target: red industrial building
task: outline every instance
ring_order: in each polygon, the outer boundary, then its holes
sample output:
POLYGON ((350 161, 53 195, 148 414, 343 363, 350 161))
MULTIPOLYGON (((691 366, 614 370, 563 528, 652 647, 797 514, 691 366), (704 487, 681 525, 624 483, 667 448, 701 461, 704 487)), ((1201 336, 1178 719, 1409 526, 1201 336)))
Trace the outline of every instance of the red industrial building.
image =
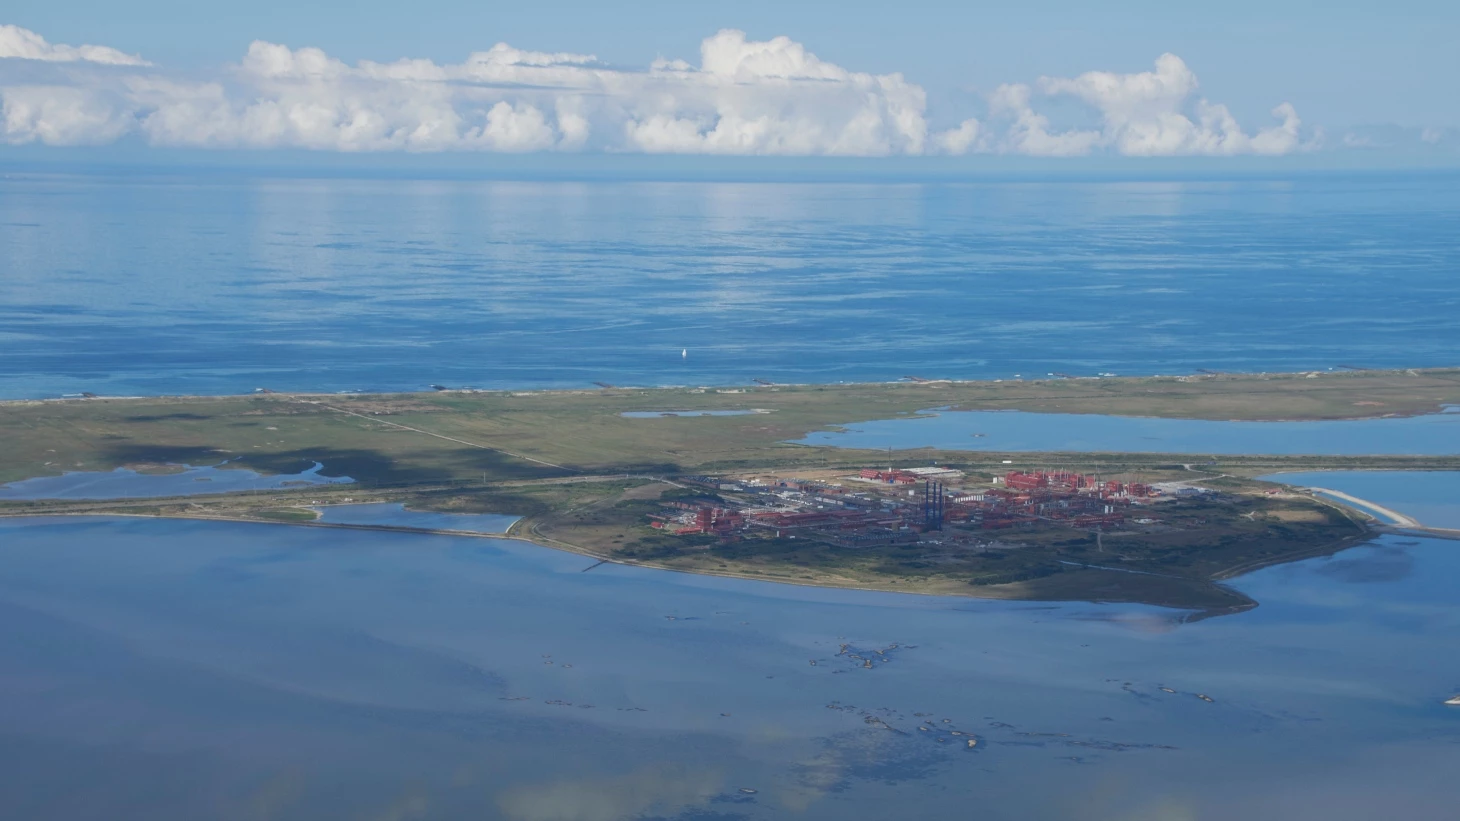
POLYGON ((665 501, 665 515, 651 515, 652 526, 680 535, 705 534, 730 539, 749 525, 780 537, 805 537, 828 541, 843 547, 874 546, 914 541, 924 532, 942 530, 945 522, 993 530, 1023 526, 1056 525, 1088 530, 1116 527, 1124 523, 1129 507, 1159 493, 1148 484, 1139 482, 1124 483, 1064 470, 1008 471, 1002 478, 1003 485, 972 493, 965 490, 950 492, 928 476, 935 470, 961 475, 947 469, 921 468, 908 470, 866 468, 859 472, 862 479, 902 486, 924 484, 920 502, 910 501, 900 489, 894 494, 852 493, 846 489, 809 480, 780 478, 770 486, 797 489, 809 496, 787 500, 788 494, 761 491, 768 507, 737 509, 744 502, 698 499, 665 501))
POLYGON ((1048 489, 1066 492, 1090 491, 1102 497, 1125 496, 1143 498, 1154 495, 1150 485, 1142 483, 1123 483, 1111 481, 1100 482, 1097 478, 1066 471, 1039 471, 1029 472, 1011 471, 1004 476, 1006 486, 1015 490, 1028 491, 1048 489))
POLYGON ((652 527, 669 530, 676 535, 707 534, 729 535, 744 525, 744 518, 738 511, 711 507, 697 507, 692 525, 675 527, 675 522, 662 519, 656 519, 650 523, 652 527))
POLYGON ((895 484, 916 484, 924 480, 916 474, 904 471, 892 469, 885 470, 871 469, 864 469, 860 471, 860 478, 895 484))

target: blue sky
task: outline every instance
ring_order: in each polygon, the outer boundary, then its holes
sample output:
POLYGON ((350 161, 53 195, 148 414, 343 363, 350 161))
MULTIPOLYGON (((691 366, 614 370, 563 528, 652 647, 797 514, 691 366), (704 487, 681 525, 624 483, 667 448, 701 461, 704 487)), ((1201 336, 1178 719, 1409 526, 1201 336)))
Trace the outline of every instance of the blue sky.
MULTIPOLYGON (((507 94, 446 101, 434 113, 403 112, 397 104, 314 97, 308 104, 333 106, 338 120, 367 108, 382 120, 371 140, 232 128, 207 132, 140 124, 166 104, 142 94, 112 66, 41 66, 29 59, 0 60, 0 82, 32 89, 84 85, 94 120, 103 100, 115 116, 133 119, 78 137, 46 129, 37 112, 31 131, 12 133, 10 143, 146 139, 157 145, 433 150, 465 144, 492 149, 881 155, 938 153, 1290 155, 1316 151, 1457 151, 1460 128, 1460 3, 1257 2, 1236 0, 1218 4, 1030 2, 1017 4, 842 2, 635 3, 631 6, 590 2, 346 2, 210 4, 164 0, 119 3, 10 0, 0 18, 54 44, 106 46, 151 62, 148 76, 173 83, 220 84, 234 119, 262 92, 235 71, 255 40, 288 47, 290 66, 270 61, 269 86, 288 81, 315 83, 316 69, 294 58, 300 49, 315 48, 348 67, 417 57, 442 68, 443 82, 460 83, 463 60, 502 41, 524 52, 596 56, 598 67, 643 75, 655 59, 684 60, 683 73, 708 73, 701 42, 728 28, 745 34, 725 47, 749 55, 781 35, 816 60, 795 62, 790 77, 804 86, 825 85, 832 69, 853 75, 840 99, 802 89, 748 101, 700 92, 670 104, 646 103, 663 88, 635 88, 606 108, 595 103, 564 112, 563 89, 581 90, 581 78, 558 72, 553 95, 507 94), (872 115, 850 103, 861 77, 882 78, 898 72, 912 89, 879 90, 877 133, 852 133, 872 115), (1180 134, 1157 124, 1173 113, 1188 120, 1180 134), (443 110, 457 132, 454 143, 439 136, 443 110), (1129 96, 1154 82, 1166 90, 1143 97, 1129 96), (1168 52, 1180 59, 1163 69, 1155 61, 1168 52), (1098 86, 1124 83, 1113 97, 1098 86), (1284 103, 1295 114, 1274 113, 1284 103)), ((741 59, 735 77, 782 83, 782 64, 771 54, 769 68, 741 59)), ((10 108, 35 112, 57 101, 32 90, 10 108)), ((540 72, 491 75, 491 84, 538 82, 540 72)), ((381 80, 336 74, 344 84, 381 80)), ((299 110, 298 96, 282 100, 299 110)))

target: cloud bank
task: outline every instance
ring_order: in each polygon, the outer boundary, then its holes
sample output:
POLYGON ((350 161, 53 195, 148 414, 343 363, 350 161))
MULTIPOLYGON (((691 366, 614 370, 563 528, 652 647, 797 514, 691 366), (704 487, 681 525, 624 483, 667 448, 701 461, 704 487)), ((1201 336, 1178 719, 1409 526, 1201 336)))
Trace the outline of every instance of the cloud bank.
POLYGON ((318 50, 255 41, 240 61, 207 78, 180 75, 109 47, 53 45, 37 34, 14 26, 0 26, 0 142, 58 145, 107 144, 130 136, 160 147, 297 148, 331 151, 582 151, 737 155, 860 156, 990 153, 1054 156, 1112 153, 1131 156, 1285 154, 1307 148, 1295 108, 1284 102, 1272 110, 1277 123, 1249 134, 1224 106, 1197 97, 1197 77, 1177 55, 1161 55, 1152 71, 1130 74, 1093 71, 1071 78, 1045 77, 1032 84, 1008 83, 987 96, 987 111, 940 130, 930 126, 925 90, 900 75, 856 72, 823 60, 786 36, 758 42, 739 30, 723 30, 701 42, 698 64, 661 58, 640 71, 607 66, 592 55, 525 51, 501 43, 450 65, 419 59, 348 64, 318 50), (1055 128, 1043 106, 1080 108, 1089 124, 1055 128))
POLYGON ((109 65, 144 66, 151 64, 139 57, 106 47, 87 45, 77 47, 51 44, 38 34, 14 25, 0 25, 0 59, 12 58, 53 62, 88 62, 109 65))

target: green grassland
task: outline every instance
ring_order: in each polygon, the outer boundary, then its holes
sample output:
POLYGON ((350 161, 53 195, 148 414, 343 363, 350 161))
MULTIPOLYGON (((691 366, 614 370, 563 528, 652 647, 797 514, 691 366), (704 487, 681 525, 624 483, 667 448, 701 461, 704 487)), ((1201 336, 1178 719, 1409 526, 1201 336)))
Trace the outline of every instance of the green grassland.
MULTIPOLYGON (((887 419, 932 407, 1095 413, 1215 419, 1335 419, 1435 412, 1445 404, 1460 403, 1460 369, 1399 372, 1334 373, 1310 379, 1299 375, 1217 376, 1186 381, 1170 378, 757 387, 728 389, 670 389, 331 396, 262 395, 242 397, 116 399, 0 403, 0 482, 66 471, 173 463, 212 464, 235 458, 235 465, 271 473, 295 471, 315 460, 325 463, 327 475, 348 475, 367 483, 425 482, 486 477, 487 481, 610 472, 665 473, 864 463, 870 454, 784 444, 811 432, 871 419, 887 419), (772 411, 744 416, 631 419, 618 415, 629 410, 753 409, 772 411), (429 431, 451 439, 421 435, 400 426, 429 431)), ((960 459, 998 463, 999 454, 957 454, 960 459)))
POLYGON ((393 500, 421 509, 521 514, 512 536, 613 561, 796 583, 1006 598, 1142 601, 1225 612, 1252 604, 1217 581, 1241 570, 1341 548, 1371 535, 1360 519, 1324 502, 1303 496, 1266 497, 1250 478, 1267 472, 1321 469, 1460 469, 1457 457, 1224 456, 1211 465, 1204 457, 1151 454, 1016 454, 911 450, 896 453, 898 464, 925 464, 931 459, 987 477, 1014 467, 1061 467, 1148 480, 1197 479, 1228 494, 1229 502, 1203 511, 1200 502, 1165 503, 1163 526, 1094 535, 1059 526, 997 535, 1010 549, 972 551, 934 545, 841 549, 807 539, 749 538, 724 544, 708 537, 674 537, 647 526, 663 495, 697 494, 671 483, 675 475, 771 472, 826 475, 887 461, 887 453, 787 445, 815 430, 942 407, 1223 419, 1335 419, 1428 413, 1460 401, 1460 369, 1412 371, 1174 378, 641 389, 332 396, 268 394, 240 397, 177 397, 0 403, 0 483, 71 470, 165 470, 173 464, 228 464, 268 473, 290 473, 322 461, 326 475, 354 477, 356 485, 142 502, 0 502, 0 515, 115 513, 233 519, 318 526, 307 501, 393 500), (769 413, 722 417, 623 418, 625 411, 761 409, 769 413))

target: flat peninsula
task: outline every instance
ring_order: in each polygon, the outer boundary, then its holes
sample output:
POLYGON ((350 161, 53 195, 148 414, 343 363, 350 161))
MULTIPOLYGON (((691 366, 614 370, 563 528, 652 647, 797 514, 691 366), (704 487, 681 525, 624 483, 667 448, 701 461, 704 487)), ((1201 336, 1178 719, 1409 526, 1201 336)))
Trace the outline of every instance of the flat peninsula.
POLYGON ((0 500, 0 515, 138 515, 315 525, 321 505, 392 500, 420 510, 521 515, 508 535, 603 561, 799 584, 1026 600, 1136 601, 1222 614, 1254 605, 1221 581, 1258 567, 1332 552, 1370 538, 1385 526, 1363 513, 1308 492, 1257 481, 1260 474, 1306 470, 1458 470, 1460 457, 1046 453, 930 450, 871 451, 792 444, 813 432, 937 408, 1228 420, 1333 420, 1431 414, 1460 403, 1460 369, 970 382, 921 379, 895 383, 502 391, 448 390, 402 394, 312 394, 263 391, 245 396, 0 401, 0 483, 76 471, 176 472, 180 465, 215 465, 288 475, 322 462, 324 475, 351 477, 354 483, 241 493, 131 500, 0 500), (948 510, 923 503, 933 474, 901 472, 935 465, 948 510), (1030 488, 1014 494, 1003 481, 1014 471, 1029 476, 1030 488))

